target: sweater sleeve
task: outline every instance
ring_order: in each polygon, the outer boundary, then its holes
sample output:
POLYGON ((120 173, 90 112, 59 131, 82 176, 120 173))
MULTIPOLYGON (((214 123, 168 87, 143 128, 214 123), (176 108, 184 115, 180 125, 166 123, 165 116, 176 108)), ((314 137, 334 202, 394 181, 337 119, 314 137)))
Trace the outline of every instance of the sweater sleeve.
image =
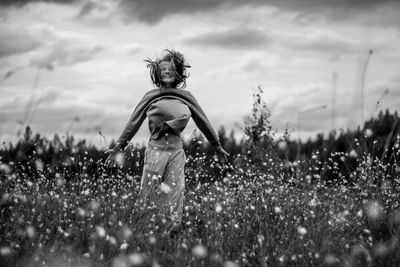
POLYGON ((122 150, 126 147, 128 143, 136 133, 137 133, 146 117, 146 109, 148 102, 149 97, 147 93, 138 104, 132 114, 130 118, 120 136, 117 142, 116 148, 117 147, 122 150))
POLYGON ((200 130, 205 136, 214 149, 221 146, 219 139, 217 134, 211 125, 205 113, 193 95, 188 91, 187 91, 189 94, 191 98, 192 102, 190 106, 191 114, 192 112, 192 117, 197 126, 200 130))

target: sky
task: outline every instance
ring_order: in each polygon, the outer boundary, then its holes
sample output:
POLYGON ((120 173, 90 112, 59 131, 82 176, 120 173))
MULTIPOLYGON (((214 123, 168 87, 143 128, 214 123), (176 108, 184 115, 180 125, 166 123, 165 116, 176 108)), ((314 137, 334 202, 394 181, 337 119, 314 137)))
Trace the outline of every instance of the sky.
MULTIPOLYGON (((318 133, 354 129, 363 121, 375 115, 381 110, 398 111, 400 104, 400 2, 396 0, 336 0, 249 0, 185 0, 122 0, 118 1, 60 0, 0 0, 0 134, 2 143, 17 141, 26 125, 30 125, 33 131, 51 137, 56 133, 64 136, 68 133, 97 146, 118 138, 136 105, 145 93, 153 88, 144 59, 161 57, 164 49, 173 49, 182 52, 191 66, 186 90, 192 91, 216 130, 223 126, 228 130, 234 129, 240 137, 243 130, 245 117, 251 113, 253 91, 261 85, 263 99, 270 111, 272 124, 278 135, 288 128, 293 138, 313 137, 318 133)), ((146 121, 133 141, 141 142, 149 137, 146 121)), ((192 122, 184 133, 185 138, 190 138, 196 126, 192 122)))

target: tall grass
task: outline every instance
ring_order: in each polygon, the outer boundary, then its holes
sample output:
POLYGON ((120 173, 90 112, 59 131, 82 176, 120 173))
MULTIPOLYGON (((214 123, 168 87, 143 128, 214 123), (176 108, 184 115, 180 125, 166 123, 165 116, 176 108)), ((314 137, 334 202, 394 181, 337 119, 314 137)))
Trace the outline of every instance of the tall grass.
MULTIPOLYGON (((271 132, 268 123, 269 114, 255 107, 259 115, 249 120, 247 125, 248 139, 243 145, 243 153, 236 156, 228 171, 222 173, 216 162, 209 161, 204 153, 193 153, 188 156, 186 175, 187 182, 183 221, 180 231, 170 236, 153 230, 152 225, 138 221, 138 214, 142 208, 137 201, 140 181, 140 171, 127 170, 122 168, 106 169, 101 162, 71 142, 71 153, 62 155, 59 161, 43 161, 40 156, 46 148, 46 144, 36 145, 28 158, 21 162, 3 161, 0 165, 0 238, 0 266, 7 266, 230 266, 400 266, 399 236, 400 232, 400 169, 397 160, 400 154, 399 141, 394 144, 389 155, 381 157, 365 150, 365 144, 356 144, 351 151, 344 153, 335 152, 328 155, 315 152, 308 157, 290 162, 277 156, 286 147, 284 139, 278 145, 270 138, 271 132), (351 161, 357 161, 356 168, 349 171, 350 175, 340 176, 340 182, 327 182, 324 170, 351 161), (390 161, 382 161, 386 158, 395 159, 390 161)), ((140 162, 135 162, 134 166, 140 168, 140 162)))

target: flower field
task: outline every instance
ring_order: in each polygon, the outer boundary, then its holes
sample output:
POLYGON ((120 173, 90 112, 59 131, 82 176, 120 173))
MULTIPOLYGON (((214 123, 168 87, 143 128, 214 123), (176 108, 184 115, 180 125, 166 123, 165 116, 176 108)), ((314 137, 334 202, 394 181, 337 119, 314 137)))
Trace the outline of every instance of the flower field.
POLYGON ((143 266, 220 266, 227 267, 252 266, 400 266, 400 150, 399 117, 388 113, 368 122, 362 132, 348 132, 337 137, 303 144, 292 141, 288 138, 274 139, 269 120, 270 113, 261 99, 260 91, 255 93, 252 114, 245 124, 245 139, 238 144, 220 134, 221 143, 231 154, 229 166, 221 167, 202 141, 194 137, 185 147, 187 158, 185 171, 186 181, 183 221, 178 231, 167 233, 160 231, 163 221, 145 223, 137 218, 143 207, 137 202, 143 162, 143 147, 130 146, 117 157, 118 167, 109 169, 104 166, 105 152, 82 142, 75 143, 71 136, 62 141, 57 135, 52 142, 38 135, 34 137, 28 127, 18 146, 1 146, 0 155, 0 266, 29 266, 70 267, 105 266, 120 267, 143 266))
MULTIPOLYGON (((120 169, 105 169, 101 160, 95 162, 87 157, 69 157, 78 168, 67 165, 58 170, 38 159, 24 166, 11 162, 1 164, 1 210, 0 243, 1 266, 218 266, 398 266, 400 259, 399 235, 400 231, 400 183, 398 166, 392 176, 385 175, 389 167, 365 154, 356 158, 360 163, 351 175, 358 178, 346 183, 328 183, 314 171, 321 164, 318 153, 307 159, 285 164, 281 161, 265 157, 266 164, 260 164, 244 156, 233 163, 229 170, 211 178, 208 169, 215 167, 213 162, 207 161, 203 155, 188 156, 187 182, 183 224, 179 232, 171 237, 146 231, 146 226, 137 222, 138 205, 136 201, 139 189, 140 178, 137 171, 125 172, 120 169), (95 164, 95 174, 88 173, 89 164, 95 164)), ((356 155, 342 154, 342 160, 356 155)))

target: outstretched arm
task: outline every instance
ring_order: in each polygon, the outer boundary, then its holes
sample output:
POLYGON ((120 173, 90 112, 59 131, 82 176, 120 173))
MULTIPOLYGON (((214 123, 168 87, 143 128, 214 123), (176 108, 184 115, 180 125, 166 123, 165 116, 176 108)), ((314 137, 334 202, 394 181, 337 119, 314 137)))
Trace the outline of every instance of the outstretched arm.
POLYGON ((140 127, 146 117, 146 112, 147 102, 148 98, 146 94, 136 107, 125 127, 120 136, 115 147, 104 152, 109 155, 105 162, 106 166, 109 167, 115 166, 116 160, 115 162, 115 157, 117 153, 121 153, 135 134, 136 134, 140 127))
POLYGON ((192 113, 192 117, 197 126, 200 130, 205 136, 212 146, 217 155, 220 162, 224 164, 227 162, 227 157, 229 155, 222 147, 219 141, 218 135, 213 128, 206 115, 197 101, 193 95, 189 91, 191 98, 192 102, 190 108, 192 113))

